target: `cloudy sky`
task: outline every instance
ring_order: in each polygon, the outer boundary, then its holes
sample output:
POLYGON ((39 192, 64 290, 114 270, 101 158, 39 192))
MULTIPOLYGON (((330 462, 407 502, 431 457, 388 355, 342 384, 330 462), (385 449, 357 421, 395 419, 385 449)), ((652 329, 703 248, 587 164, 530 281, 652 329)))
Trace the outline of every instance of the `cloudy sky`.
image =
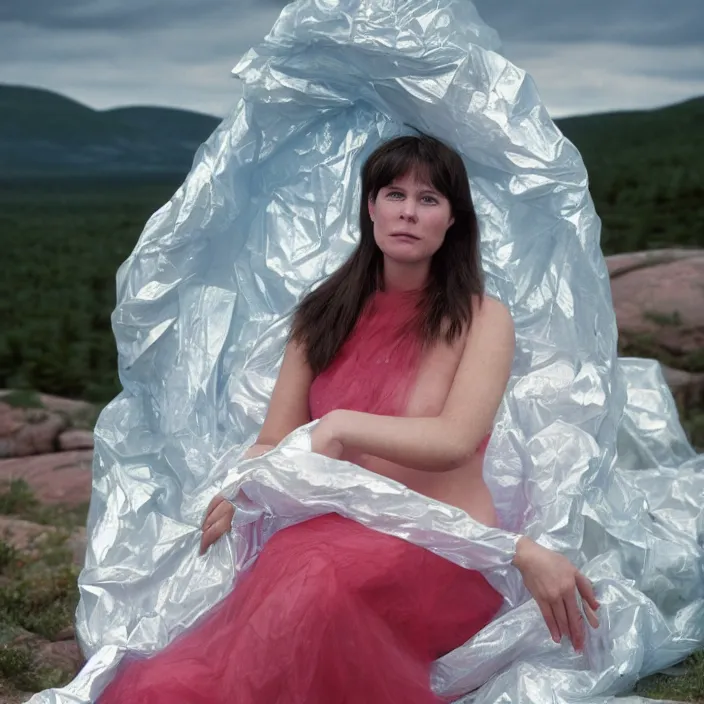
MULTIPOLYGON (((48 87, 98 109, 124 105, 146 104, 182 107, 223 116, 238 99, 238 84, 229 72, 241 55, 268 32, 285 2, 281 0, 0 0, 0 82, 48 87)), ((553 117, 665 105, 704 94, 704 0, 476 0, 481 15, 502 36, 506 56, 533 75, 553 117)))

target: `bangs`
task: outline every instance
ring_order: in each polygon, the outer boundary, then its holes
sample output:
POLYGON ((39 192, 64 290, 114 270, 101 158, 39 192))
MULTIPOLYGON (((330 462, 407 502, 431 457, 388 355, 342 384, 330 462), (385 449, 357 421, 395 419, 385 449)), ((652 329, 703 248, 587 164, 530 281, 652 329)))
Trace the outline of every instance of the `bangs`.
POLYGON ((396 179, 412 174, 420 182, 428 185, 451 200, 450 176, 449 171, 440 154, 430 144, 417 138, 410 138, 406 140, 399 140, 390 148, 379 153, 374 163, 369 165, 367 188, 369 193, 374 200, 381 189, 389 185, 396 179))

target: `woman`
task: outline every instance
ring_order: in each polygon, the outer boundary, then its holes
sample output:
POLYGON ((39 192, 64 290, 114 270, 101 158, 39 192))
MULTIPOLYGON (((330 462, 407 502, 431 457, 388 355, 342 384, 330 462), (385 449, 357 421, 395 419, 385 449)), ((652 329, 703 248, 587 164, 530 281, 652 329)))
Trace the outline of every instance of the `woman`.
MULTIPOLYGON (((345 265, 300 303, 264 424, 249 457, 269 451, 298 426, 320 419, 312 434, 314 452, 348 460, 435 499, 459 507, 479 522, 496 526, 497 515, 482 475, 483 455, 510 373, 514 352, 514 332, 510 314, 502 304, 484 296, 478 248, 478 229, 466 172, 458 154, 432 137, 400 137, 384 144, 372 154, 363 167, 359 246, 345 265)), ((282 530, 272 537, 234 591, 196 627, 150 659, 126 664, 99 701, 266 704, 400 701, 416 704, 440 702, 429 687, 432 661, 466 642, 494 617, 503 600, 478 572, 467 570, 409 542, 377 532, 332 513, 282 530)), ((564 558, 523 537, 518 542, 514 562, 539 605, 554 640, 567 635, 580 650, 585 634, 575 591, 584 598, 587 617, 595 627, 597 603, 589 582, 564 558)), ((234 507, 220 495, 212 500, 203 522, 202 552, 231 529, 234 507)))

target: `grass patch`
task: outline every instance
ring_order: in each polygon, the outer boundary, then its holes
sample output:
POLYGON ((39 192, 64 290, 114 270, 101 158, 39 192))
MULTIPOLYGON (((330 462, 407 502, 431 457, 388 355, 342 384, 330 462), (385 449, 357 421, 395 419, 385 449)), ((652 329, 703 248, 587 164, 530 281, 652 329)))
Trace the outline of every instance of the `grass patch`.
POLYGON ((8 490, 0 496, 0 513, 7 514, 42 525, 53 526, 55 530, 50 531, 27 552, 20 551, 0 540, 0 572, 3 578, 0 582, 0 624, 6 628, 18 627, 50 640, 59 632, 71 624, 78 600, 77 581, 79 567, 72 565, 72 551, 66 544, 72 530, 86 522, 87 509, 41 505, 25 482, 18 480, 12 482, 8 490))
POLYGON ((6 487, 5 491, 0 494, 0 514, 5 515, 13 515, 24 518, 27 514, 37 510, 39 505, 37 500, 28 484, 23 480, 12 480, 6 487))
POLYGON ((42 506, 25 482, 19 480, 11 483, 9 490, 0 495, 0 513, 9 514, 35 523, 56 527, 43 537, 42 541, 29 552, 21 552, 4 542, 0 542, 0 570, 4 579, 0 583, 0 622, 6 627, 16 626, 50 640, 61 630, 71 625, 78 601, 78 590, 76 585, 79 569, 72 564, 72 550, 65 544, 73 529, 85 523, 86 515, 83 509, 75 509, 58 506, 42 506))
POLYGON ((18 551, 12 546, 1 540, 0 541, 0 574, 4 573, 5 570, 15 563, 18 558, 18 551))
POLYGON ((664 327, 678 326, 682 324, 681 316, 679 312, 675 311, 669 314, 662 313, 655 311, 646 311, 643 315, 644 319, 648 320, 664 327))
MULTIPOLYGON (((35 390, 22 388, 10 390, 0 395, 0 402, 15 408, 28 410, 27 423, 40 422, 46 418, 50 410, 42 401, 40 392, 35 390)), ((78 406, 70 411, 61 409, 53 410, 53 413, 64 418, 67 424, 67 428, 74 429, 93 431, 99 416, 104 407, 104 403, 91 403, 85 402, 86 406, 78 406)))
POLYGON ((0 675, 5 681, 16 689, 28 692, 35 692, 50 688, 64 686, 67 682, 66 673, 58 669, 38 666, 34 662, 30 649, 23 646, 16 647, 3 645, 0 649, 0 675))
POLYGON ((5 485, 3 492, 0 488, 0 515, 12 515, 18 518, 43 525, 49 525, 68 530, 85 525, 88 511, 88 503, 73 507, 58 505, 44 505, 37 500, 28 484, 24 480, 16 479, 5 485))
POLYGON ((78 601, 77 580, 79 569, 72 565, 39 565, 35 562, 19 563, 8 583, 0 587, 0 622, 9 627, 14 626, 38 635, 48 640, 54 639, 59 632, 71 625, 78 601))
POLYGON ((75 673, 43 665, 37 656, 34 641, 22 642, 25 638, 38 638, 37 643, 51 641, 62 631, 73 624, 78 598, 77 580, 80 569, 72 563, 73 553, 66 541, 76 527, 85 524, 87 507, 71 508, 59 506, 42 506, 24 481, 12 482, 0 496, 0 513, 52 527, 26 550, 19 550, 0 539, 0 699, 12 701, 26 701, 24 694, 66 685, 75 673))
POLYGON ((0 396, 0 401, 10 406, 18 408, 46 408, 41 400, 39 393, 33 390, 17 389, 0 396))
POLYGON ((704 704, 704 650, 694 654, 685 662, 686 674, 678 676, 658 675, 653 675, 639 682, 636 688, 636 694, 655 699, 665 699, 689 702, 696 704, 704 704))
POLYGON ((692 373, 699 373, 704 372, 704 349, 696 349, 689 352, 677 354, 664 346, 650 333, 627 334, 621 333, 618 340, 619 356, 628 357, 636 357, 652 359, 656 359, 667 366, 692 373))

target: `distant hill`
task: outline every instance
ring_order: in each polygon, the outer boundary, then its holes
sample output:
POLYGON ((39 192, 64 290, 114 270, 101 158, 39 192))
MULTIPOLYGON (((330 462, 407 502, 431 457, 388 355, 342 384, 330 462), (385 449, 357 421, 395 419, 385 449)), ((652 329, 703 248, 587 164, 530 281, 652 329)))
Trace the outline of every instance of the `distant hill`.
POLYGON ((699 97, 674 105, 651 110, 614 112, 558 119, 556 123, 565 136, 578 146, 586 161, 598 160, 603 161, 621 160, 625 158, 639 161, 657 153, 673 158, 683 156, 688 159, 694 157, 701 158, 704 141, 704 131, 701 127, 704 121, 704 97, 699 97))
POLYGON ((220 120, 212 116, 176 109, 149 107, 131 107, 98 111, 51 91, 23 86, 0 85, 0 178, 9 176, 94 175, 157 173, 184 174, 190 168, 194 153, 213 131, 220 120))
POLYGON ((606 253, 673 246, 704 247, 704 96, 675 105, 653 110, 610 113, 563 119, 557 122, 560 129, 580 150, 588 171, 590 192, 603 223, 601 244, 606 253))
MULTIPOLYGON (((183 176, 190 168, 195 151, 211 134, 219 122, 217 117, 183 110, 152 107, 129 107, 98 111, 51 91, 21 86, 0 85, 0 178, 12 176, 173 174, 183 176)), ((592 186, 602 190, 607 201, 617 199, 620 193, 610 193, 635 179, 642 182, 645 170, 665 171, 659 178, 701 184, 704 147, 704 96, 673 106, 647 111, 617 112, 559 119, 556 124, 580 150, 589 170, 592 186)))

